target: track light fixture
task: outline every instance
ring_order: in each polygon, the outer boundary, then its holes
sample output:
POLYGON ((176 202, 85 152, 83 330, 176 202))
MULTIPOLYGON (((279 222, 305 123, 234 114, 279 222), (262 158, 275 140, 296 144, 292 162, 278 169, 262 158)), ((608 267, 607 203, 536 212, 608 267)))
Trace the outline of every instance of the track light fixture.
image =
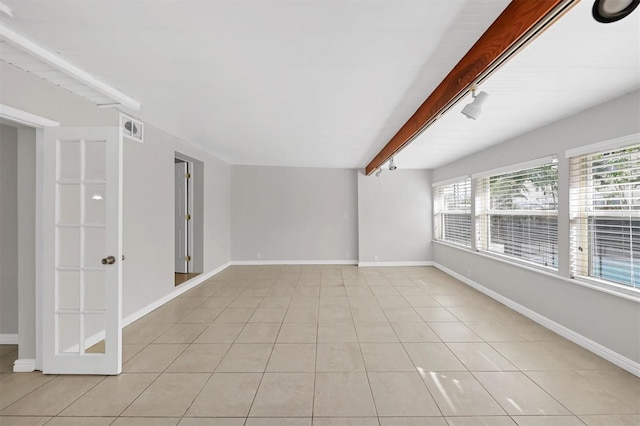
POLYGON ((394 157, 392 156, 389 163, 389 170, 392 171, 397 169, 397 167, 394 162, 394 157))
POLYGON ((376 172, 375 175, 377 177, 379 177, 381 174, 382 173, 382 169, 379 167, 378 167, 376 172))
POLYGON ((640 3, 640 0, 596 0, 592 9, 592 13, 595 20, 602 23, 611 23, 622 19, 632 13, 640 3))
POLYGON ((461 112, 465 116, 470 119, 476 120, 480 115, 482 111, 482 106, 487 99, 489 95, 485 92, 482 91, 477 94, 475 93, 478 88, 476 84, 473 84, 471 87, 472 97, 473 101, 465 106, 461 112))

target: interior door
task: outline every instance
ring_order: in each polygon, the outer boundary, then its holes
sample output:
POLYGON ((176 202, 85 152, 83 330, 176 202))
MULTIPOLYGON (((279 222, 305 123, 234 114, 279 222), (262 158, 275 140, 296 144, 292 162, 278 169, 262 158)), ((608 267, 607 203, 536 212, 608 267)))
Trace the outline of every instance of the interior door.
POLYGON ((188 273, 188 263, 187 259, 188 251, 188 231, 187 227, 188 201, 187 197, 188 185, 187 173, 188 173, 188 162, 174 162, 175 172, 175 264, 175 273, 188 273))
POLYGON ((43 372, 54 374, 120 374, 122 361, 121 348, 122 207, 122 140, 117 127, 73 128, 45 128, 43 147, 43 236, 42 257, 43 261, 42 288, 43 372))

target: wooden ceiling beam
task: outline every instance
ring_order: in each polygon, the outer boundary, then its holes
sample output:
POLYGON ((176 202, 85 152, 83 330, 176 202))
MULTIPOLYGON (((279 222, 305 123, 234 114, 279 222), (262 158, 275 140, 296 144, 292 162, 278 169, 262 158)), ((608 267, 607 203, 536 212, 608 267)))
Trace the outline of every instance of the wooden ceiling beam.
POLYGON ((366 167, 366 174, 370 175, 415 138, 420 133, 467 93, 471 84, 480 82, 533 38, 549 27, 553 22, 581 0, 513 0, 409 119, 366 167))

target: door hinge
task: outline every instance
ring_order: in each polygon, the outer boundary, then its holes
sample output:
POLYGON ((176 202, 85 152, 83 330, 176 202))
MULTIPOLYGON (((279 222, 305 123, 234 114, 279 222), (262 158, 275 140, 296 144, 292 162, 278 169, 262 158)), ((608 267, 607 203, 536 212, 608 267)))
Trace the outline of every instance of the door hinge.
POLYGON ((188 172, 186 172, 185 175, 185 179, 189 179, 191 178, 191 174, 188 172))
POLYGON ((185 261, 189 262, 190 260, 191 262, 191 257, 192 256, 189 255, 185 256, 185 261))
POLYGON ((186 214, 185 216, 185 220, 189 221, 190 219, 191 221, 191 216, 190 214, 186 214))

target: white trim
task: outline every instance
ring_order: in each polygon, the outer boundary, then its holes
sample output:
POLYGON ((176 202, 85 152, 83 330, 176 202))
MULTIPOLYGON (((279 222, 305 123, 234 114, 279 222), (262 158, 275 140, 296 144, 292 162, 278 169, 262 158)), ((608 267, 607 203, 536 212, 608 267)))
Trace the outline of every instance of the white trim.
POLYGON ((62 57, 46 49, 41 46, 0 23, 0 37, 4 38, 6 41, 22 50, 31 56, 66 74, 72 78, 105 96, 115 101, 122 106, 135 110, 140 110, 140 103, 112 86, 104 82, 99 80, 84 70, 72 64, 62 57))
POLYGON ((13 372, 19 373, 24 372, 32 372, 36 370, 36 360, 34 359, 17 359, 14 363, 13 372))
POLYGON ((571 149, 565 151, 565 158, 570 158, 603 151, 613 150, 627 146, 640 143, 640 133, 635 133, 629 135, 609 140, 588 145, 577 148, 571 149))
POLYGON ((465 176, 454 178, 444 180, 432 183, 432 187, 442 186, 447 185, 464 182, 465 181, 471 178, 471 176, 469 175, 465 175, 465 176))
POLYGON ((548 156, 524 162, 514 164, 494 169, 476 173, 472 174, 471 177, 473 179, 485 178, 485 177, 523 170, 539 166, 550 163, 555 159, 555 156, 548 156))
POLYGON ((395 262, 358 262, 358 267, 401 267, 422 266, 433 266, 433 261, 397 261, 395 262))
POLYGON ((444 266, 434 262, 435 267, 453 277, 523 315, 548 329, 573 342, 625 370, 639 377, 640 377, 640 364, 562 325, 496 292, 483 286, 467 277, 452 270, 444 266))
POLYGON ((201 274, 175 288, 172 292, 142 308, 123 318, 122 325, 124 327, 130 324, 151 312, 159 307, 184 293, 200 284, 206 280, 224 270, 232 264, 232 262, 228 262, 209 272, 201 274))
POLYGON ((9 17, 13 18, 13 14, 11 8, 3 3, 0 3, 0 11, 9 17))
POLYGON ((59 127, 59 122, 24 111, 4 104, 0 104, 0 118, 15 122, 16 123, 30 127, 36 128, 49 127, 59 127))
POLYGON ((0 334, 0 344, 3 345, 17 345, 19 342, 19 336, 16 332, 16 334, 0 334))
POLYGON ((253 266, 276 265, 357 265, 359 261, 355 260, 243 260, 241 261, 231 261, 231 265, 243 265, 253 266))

